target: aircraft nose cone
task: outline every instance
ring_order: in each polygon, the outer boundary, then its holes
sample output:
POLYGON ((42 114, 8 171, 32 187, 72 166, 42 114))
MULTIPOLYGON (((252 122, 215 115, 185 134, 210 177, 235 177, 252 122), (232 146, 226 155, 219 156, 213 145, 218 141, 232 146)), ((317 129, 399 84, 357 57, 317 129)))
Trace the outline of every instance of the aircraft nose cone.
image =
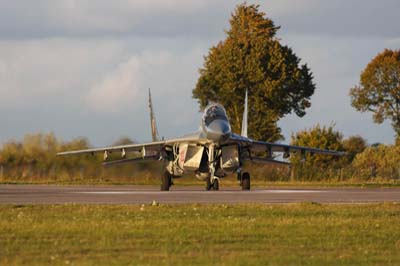
POLYGON ((223 141, 229 138, 231 131, 230 125, 227 121, 219 119, 213 121, 208 125, 207 129, 209 138, 215 141, 223 141))

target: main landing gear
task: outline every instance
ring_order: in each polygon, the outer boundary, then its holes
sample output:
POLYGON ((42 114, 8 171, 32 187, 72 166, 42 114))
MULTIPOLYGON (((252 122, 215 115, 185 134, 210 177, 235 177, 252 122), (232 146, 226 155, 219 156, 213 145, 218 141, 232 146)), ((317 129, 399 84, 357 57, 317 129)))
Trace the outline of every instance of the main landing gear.
POLYGON ((251 185, 250 180, 250 174, 248 172, 240 173, 239 171, 238 175, 238 179, 242 188, 242 190, 250 190, 251 185))
POLYGON ((165 172, 161 179, 161 191, 169 191, 169 189, 173 183, 172 182, 172 175, 167 171, 165 171, 165 172))

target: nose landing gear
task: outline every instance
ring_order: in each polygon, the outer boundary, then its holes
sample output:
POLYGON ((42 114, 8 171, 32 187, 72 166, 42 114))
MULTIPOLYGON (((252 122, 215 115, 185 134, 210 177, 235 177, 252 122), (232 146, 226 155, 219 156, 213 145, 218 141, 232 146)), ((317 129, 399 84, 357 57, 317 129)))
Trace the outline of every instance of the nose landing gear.
POLYGON ((215 146, 214 144, 211 144, 208 149, 208 164, 210 173, 210 177, 206 179, 206 190, 211 190, 211 189, 216 191, 219 190, 219 178, 214 175, 216 168, 216 163, 217 165, 215 146))
POLYGON ((206 183, 206 189, 207 191, 212 190, 218 191, 219 189, 219 179, 216 177, 212 177, 214 178, 207 178, 206 183), (211 180, 212 179, 214 180, 211 180))

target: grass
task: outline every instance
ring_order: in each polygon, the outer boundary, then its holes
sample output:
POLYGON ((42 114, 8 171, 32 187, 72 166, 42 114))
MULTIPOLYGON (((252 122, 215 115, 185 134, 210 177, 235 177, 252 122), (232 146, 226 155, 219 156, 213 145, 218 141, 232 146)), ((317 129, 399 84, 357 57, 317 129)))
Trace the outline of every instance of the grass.
MULTIPOLYGON (((8 178, 6 177, 0 178, 0 184, 37 184, 60 185, 153 185, 160 186, 160 180, 158 177, 145 175, 144 177, 138 176, 134 178, 116 178, 104 179, 81 177, 56 180, 58 179, 34 178, 8 178)), ((375 180, 367 181, 353 180, 351 179, 343 181, 332 180, 314 181, 272 181, 256 179, 252 179, 252 187, 299 187, 304 188, 308 187, 313 188, 346 187, 371 188, 396 187, 400 187, 400 180, 375 180)), ((174 184, 178 186, 203 186, 205 185, 204 181, 200 181, 192 176, 187 176, 178 179, 174 179, 174 184)), ((239 187, 238 182, 234 177, 230 176, 229 177, 221 179, 221 186, 234 187, 239 187)))
POLYGON ((308 203, 289 205, 158 205, 29 205, 25 206, 11 205, 0 205, 0 265, 400 265, 400 204, 346 205, 324 205, 308 203))

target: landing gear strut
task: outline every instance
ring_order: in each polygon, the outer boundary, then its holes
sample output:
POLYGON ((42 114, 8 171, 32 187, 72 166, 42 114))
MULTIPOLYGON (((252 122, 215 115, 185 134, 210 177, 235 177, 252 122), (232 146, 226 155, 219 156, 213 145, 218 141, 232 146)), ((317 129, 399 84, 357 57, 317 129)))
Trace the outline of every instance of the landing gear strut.
POLYGON ((219 181, 218 177, 214 176, 216 165, 216 158, 215 160, 216 153, 215 148, 215 144, 211 144, 208 148, 208 163, 210 171, 210 176, 206 181, 206 190, 210 190, 212 189, 216 191, 219 190, 219 181))
POLYGON ((161 179, 161 191, 169 191, 169 189, 172 184, 172 175, 167 171, 165 171, 165 172, 161 179))

